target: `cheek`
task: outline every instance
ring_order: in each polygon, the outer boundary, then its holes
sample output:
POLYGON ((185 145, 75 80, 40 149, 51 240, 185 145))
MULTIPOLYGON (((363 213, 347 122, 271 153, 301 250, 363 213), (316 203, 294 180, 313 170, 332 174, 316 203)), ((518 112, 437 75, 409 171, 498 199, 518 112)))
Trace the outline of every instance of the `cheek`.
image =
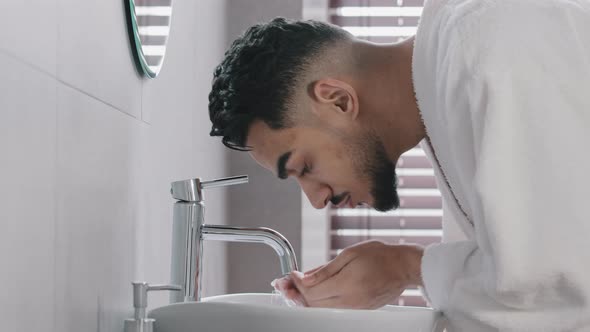
POLYGON ((364 193, 368 192, 370 188, 370 181, 356 163, 352 162, 354 157, 349 154, 341 153, 339 158, 334 158, 330 168, 327 171, 327 176, 329 176, 337 190, 346 191, 350 191, 359 195, 364 195, 364 193))
POLYGON ((327 160, 326 165, 330 165, 327 170, 329 175, 331 175, 335 178, 340 180, 340 182, 353 182, 358 176, 355 168, 353 162, 353 156, 351 156, 350 152, 343 149, 334 149, 329 153, 324 154, 327 160))
POLYGON ((316 141, 310 140, 306 142, 311 146, 314 147, 311 154, 317 156, 313 162, 315 170, 315 174, 319 180, 328 184, 336 191, 347 191, 356 192, 358 196, 369 190, 370 182, 362 168, 364 166, 358 162, 363 159, 358 155, 362 151, 355 151, 352 141, 344 142, 332 136, 330 137, 315 137, 316 141))

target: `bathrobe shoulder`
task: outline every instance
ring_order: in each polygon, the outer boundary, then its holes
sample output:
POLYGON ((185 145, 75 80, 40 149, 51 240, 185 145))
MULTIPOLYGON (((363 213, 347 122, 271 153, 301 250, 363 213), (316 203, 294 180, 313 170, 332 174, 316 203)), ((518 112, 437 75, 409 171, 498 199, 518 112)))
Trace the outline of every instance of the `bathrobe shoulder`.
POLYGON ((590 0, 505 0, 453 1, 429 0, 425 6, 416 37, 412 67, 416 99, 435 154, 453 195, 444 198, 447 203, 452 202, 461 213, 462 228, 472 230, 467 241, 431 245, 426 248, 422 263, 422 271, 425 295, 434 307, 443 311, 455 331, 590 331, 590 148, 590 0))

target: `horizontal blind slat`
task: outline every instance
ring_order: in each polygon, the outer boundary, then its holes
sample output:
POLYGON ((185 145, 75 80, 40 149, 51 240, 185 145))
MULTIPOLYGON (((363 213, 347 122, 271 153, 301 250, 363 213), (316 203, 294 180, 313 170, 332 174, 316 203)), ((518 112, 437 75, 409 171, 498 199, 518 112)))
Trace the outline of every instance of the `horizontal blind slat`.
POLYGON ((398 176, 398 188, 423 188, 428 189, 433 188, 433 189, 437 188, 436 180, 434 176, 398 176))
POLYGON ((422 7, 424 4, 424 0, 405 0, 401 1, 391 0, 330 0, 329 5, 330 8, 347 7, 364 7, 368 6, 377 7, 383 7, 395 5, 401 6, 422 7))
POLYGON ((431 244, 441 242, 441 236, 360 236, 346 236, 330 235, 332 249, 343 249, 349 246, 351 246, 359 242, 370 240, 374 240, 381 241, 387 243, 393 244, 408 243, 412 243, 419 244, 423 246, 427 246, 431 244))
POLYGON ((442 217, 443 209, 400 209, 392 210, 384 212, 377 211, 369 208, 333 208, 330 212, 330 216, 351 216, 372 217, 379 216, 386 217, 390 216, 393 217, 397 216, 401 217, 418 216, 431 216, 442 217))
POLYGON ((442 209, 442 201, 441 197, 400 197, 400 208, 412 208, 433 209, 442 209))
POLYGON ((362 26, 342 26, 343 29, 354 35, 358 37, 401 37, 405 36, 407 37, 415 34, 417 30, 417 27, 405 26, 362 26))
POLYGON ((442 229, 442 221, 440 217, 419 216, 413 217, 393 217, 389 216, 383 217, 364 217, 360 216, 356 217, 334 216, 331 220, 331 229, 338 229, 400 229, 404 228, 421 229, 442 229))
POLYGON ((438 229, 421 229, 405 228, 403 229, 344 229, 332 230, 329 234, 336 236, 348 237, 349 236, 361 236, 366 237, 389 236, 406 237, 410 238, 415 237, 442 237, 442 230, 438 229))
POLYGON ((398 167, 407 168, 432 168, 432 164, 431 163, 426 156, 408 156, 402 155, 398 160, 397 165, 398 167))
POLYGON ((404 26, 413 27, 417 26, 419 18, 417 17, 361 17, 355 16, 351 17, 339 16, 331 16, 331 22, 338 25, 343 26, 404 26))

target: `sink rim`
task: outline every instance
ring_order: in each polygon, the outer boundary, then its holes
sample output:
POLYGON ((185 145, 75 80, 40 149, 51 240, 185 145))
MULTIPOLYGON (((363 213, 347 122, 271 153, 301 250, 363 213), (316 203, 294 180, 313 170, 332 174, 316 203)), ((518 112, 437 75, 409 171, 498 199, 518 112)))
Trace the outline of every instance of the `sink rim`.
MULTIPOLYGON (((235 293, 206 297, 200 302, 184 302, 169 304, 149 310, 148 317, 156 319, 156 326, 164 318, 168 327, 181 317, 185 321, 179 326, 185 326, 199 317, 210 317, 214 322, 222 319, 221 327, 233 323, 223 322, 223 315, 234 315, 240 317, 266 317, 271 313, 272 321, 267 321, 263 324, 274 324, 287 318, 287 322, 297 319, 311 320, 308 326, 326 326, 344 321, 365 322, 370 326, 378 327, 381 332, 383 325, 389 326, 397 323, 399 319, 411 321, 420 321, 421 331, 443 331, 448 325, 443 313, 432 308, 403 306, 385 306, 376 310, 357 309, 314 308, 304 307, 292 307, 267 303, 237 302, 241 301, 252 301, 253 297, 269 299, 274 293, 235 293)), ((181 328, 177 331, 193 331, 192 328, 181 328)), ((287 331, 300 331, 295 328, 287 331)), ((173 331, 167 328, 161 331, 173 331)), ((176 330, 179 325, 174 325, 176 330)))
POLYGON ((275 296, 279 297, 280 295, 272 293, 232 293, 230 294, 224 294, 206 297, 202 299, 201 303, 224 303, 251 306, 271 307, 274 309, 280 308, 290 310, 315 311, 340 312, 342 311, 346 313, 355 312, 371 313, 378 312, 416 312, 431 313, 437 315, 441 312, 429 307, 406 306, 386 305, 377 309, 356 309, 334 308, 303 307, 299 306, 290 307, 285 305, 280 305, 268 303, 247 303, 231 299, 237 297, 262 297, 267 298, 275 296))

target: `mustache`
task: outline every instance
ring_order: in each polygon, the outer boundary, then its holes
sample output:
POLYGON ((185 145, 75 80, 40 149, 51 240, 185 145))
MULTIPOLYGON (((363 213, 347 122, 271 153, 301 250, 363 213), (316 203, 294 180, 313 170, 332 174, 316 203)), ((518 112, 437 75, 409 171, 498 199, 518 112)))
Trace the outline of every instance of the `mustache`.
POLYGON ((349 192, 345 192, 338 195, 334 196, 330 199, 330 201, 333 205, 337 205, 341 203, 349 194, 349 192))

